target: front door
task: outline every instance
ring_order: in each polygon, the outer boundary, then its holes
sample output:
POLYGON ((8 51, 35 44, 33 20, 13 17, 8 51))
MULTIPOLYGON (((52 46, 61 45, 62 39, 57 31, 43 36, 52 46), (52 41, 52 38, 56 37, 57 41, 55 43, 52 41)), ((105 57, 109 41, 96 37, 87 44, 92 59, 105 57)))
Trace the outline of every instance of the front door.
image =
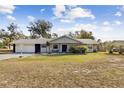
POLYGON ((41 48, 40 44, 35 44, 35 53, 40 53, 41 52, 41 48))
POLYGON ((62 45, 62 52, 67 52, 67 45, 62 45))
POLYGON ((16 45, 14 43, 13 45, 13 53, 15 53, 15 49, 16 45))

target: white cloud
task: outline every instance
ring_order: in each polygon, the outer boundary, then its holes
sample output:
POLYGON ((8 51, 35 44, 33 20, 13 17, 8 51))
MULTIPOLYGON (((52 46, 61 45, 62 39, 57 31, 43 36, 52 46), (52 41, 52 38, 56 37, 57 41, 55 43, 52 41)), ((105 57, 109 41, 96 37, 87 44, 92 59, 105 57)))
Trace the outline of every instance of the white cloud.
POLYGON ((12 14, 16 7, 12 5, 0 5, 0 13, 5 14, 12 14))
POLYGON ((27 17, 30 22, 35 20, 35 17, 31 16, 27 16, 27 17))
POLYGON ((77 6, 66 6, 62 5, 64 6, 57 6, 52 10, 54 10, 54 14, 56 18, 68 20, 72 21, 78 18, 88 18, 95 19, 95 17, 89 9, 82 8, 77 6))
POLYGON ((107 21, 105 21, 104 20, 103 25, 109 25, 111 24, 107 21))
POLYGON ((108 26, 100 26, 99 29, 101 31, 112 31, 113 30, 112 27, 108 26))
POLYGON ((45 10, 46 9, 41 9, 40 12, 44 12, 45 10))
POLYGON ((123 23, 119 21, 115 21, 115 24, 119 25, 123 24, 123 23))
POLYGON ((10 21, 16 21, 16 18, 10 15, 7 15, 6 18, 10 21))
POLYGON ((89 18, 94 19, 95 17, 91 12, 90 10, 89 12, 89 10, 78 7, 72 9, 68 12, 67 17, 68 18, 70 18, 72 20, 78 18, 89 18))
POLYGON ((73 21, 66 19, 61 19, 60 22, 67 23, 71 23, 73 21))
POLYGON ((52 29, 53 32, 58 31, 55 33, 58 33, 60 35, 68 34, 70 32, 80 31, 82 29, 88 31, 92 31, 96 30, 97 26, 93 24, 75 24, 75 25, 69 28, 70 27, 66 28, 58 28, 52 29))
POLYGON ((55 17, 59 18, 63 16, 63 14, 61 13, 65 12, 65 6, 63 5, 56 5, 55 8, 53 8, 54 13, 55 17))
POLYGON ((75 30, 79 30, 83 29, 87 31, 92 31, 96 29, 98 27, 96 25, 90 24, 76 24, 74 28, 75 30))
POLYGON ((121 15, 122 17, 122 13, 120 12, 116 12, 115 15, 116 16, 120 17, 121 15))

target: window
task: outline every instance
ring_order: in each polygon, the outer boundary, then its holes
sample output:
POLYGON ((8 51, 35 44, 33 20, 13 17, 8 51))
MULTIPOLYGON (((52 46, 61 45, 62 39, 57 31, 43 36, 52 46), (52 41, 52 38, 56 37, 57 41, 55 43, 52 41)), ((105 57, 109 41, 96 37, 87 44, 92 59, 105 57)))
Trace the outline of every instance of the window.
POLYGON ((46 45, 42 45, 42 48, 46 48, 46 45))
POLYGON ((58 45, 53 45, 53 49, 58 49, 58 45))

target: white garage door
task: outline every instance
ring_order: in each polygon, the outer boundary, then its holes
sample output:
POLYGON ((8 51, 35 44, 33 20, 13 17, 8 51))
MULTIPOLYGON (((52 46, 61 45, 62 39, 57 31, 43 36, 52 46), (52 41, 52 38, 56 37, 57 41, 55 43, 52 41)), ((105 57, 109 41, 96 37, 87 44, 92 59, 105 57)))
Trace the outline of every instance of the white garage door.
POLYGON ((30 53, 35 52, 35 46, 34 45, 30 45, 26 44, 28 45, 16 45, 16 50, 15 48, 16 52, 21 52, 30 53))

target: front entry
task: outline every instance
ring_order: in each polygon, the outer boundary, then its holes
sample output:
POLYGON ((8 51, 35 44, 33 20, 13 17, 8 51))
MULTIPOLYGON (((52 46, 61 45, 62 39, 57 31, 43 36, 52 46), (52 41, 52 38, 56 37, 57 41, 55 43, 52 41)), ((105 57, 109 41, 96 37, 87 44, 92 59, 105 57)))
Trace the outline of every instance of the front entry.
POLYGON ((62 52, 67 52, 67 45, 62 45, 62 52))
POLYGON ((13 53, 15 53, 15 49, 16 45, 14 43, 13 45, 13 53))
POLYGON ((41 52, 41 48, 40 44, 35 44, 35 53, 40 53, 41 52))

